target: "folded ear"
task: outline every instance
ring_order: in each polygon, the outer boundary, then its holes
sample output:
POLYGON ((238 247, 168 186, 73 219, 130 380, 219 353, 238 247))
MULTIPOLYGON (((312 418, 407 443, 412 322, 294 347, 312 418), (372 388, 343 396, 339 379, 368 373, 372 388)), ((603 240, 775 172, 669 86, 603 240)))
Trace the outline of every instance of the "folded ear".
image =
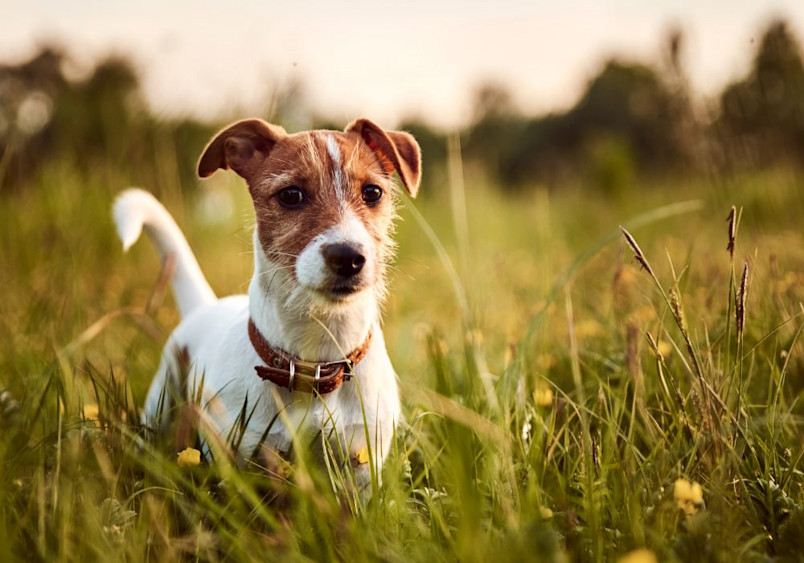
POLYGON ((206 147, 198 163, 198 175, 203 178, 211 175, 219 168, 226 169, 230 168, 248 181, 258 167, 271 151, 278 140, 286 134, 285 130, 279 126, 269 124, 259 119, 250 119, 237 122, 227 127, 218 133, 206 147))
POLYGON ((345 132, 356 132, 378 157, 388 172, 396 171, 409 194, 415 198, 419 188, 421 177, 421 150, 414 137, 406 132, 386 131, 367 119, 358 119, 346 127, 345 132))

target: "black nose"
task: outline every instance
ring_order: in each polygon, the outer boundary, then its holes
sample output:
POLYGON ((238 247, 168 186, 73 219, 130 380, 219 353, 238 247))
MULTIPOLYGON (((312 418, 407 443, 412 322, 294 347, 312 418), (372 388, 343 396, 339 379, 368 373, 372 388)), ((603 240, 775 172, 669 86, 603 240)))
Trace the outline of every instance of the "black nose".
POLYGON ((347 244, 331 244, 325 246, 322 251, 325 262, 331 271, 340 276, 347 277, 351 277, 359 273, 362 269, 366 261, 359 249, 347 244))

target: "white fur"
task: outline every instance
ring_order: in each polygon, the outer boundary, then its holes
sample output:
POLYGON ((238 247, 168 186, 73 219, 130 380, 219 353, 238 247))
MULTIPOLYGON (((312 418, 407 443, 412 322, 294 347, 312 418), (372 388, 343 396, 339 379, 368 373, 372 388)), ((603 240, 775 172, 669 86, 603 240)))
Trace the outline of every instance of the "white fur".
MULTIPOLYGON (((254 231, 255 267, 248 294, 215 300, 181 232, 164 209, 151 195, 139 190, 125 192, 117 201, 114 213, 125 248, 135 241, 142 225, 163 254, 166 249, 177 252, 180 267, 172 284, 184 318, 166 342, 161 362, 146 399, 144 411, 146 423, 155 424, 166 385, 175 386, 179 368, 176 351, 185 349, 191 361, 186 391, 189 395, 203 383, 202 405, 213 428, 224 438, 229 434, 246 400, 251 418, 239 448, 241 457, 250 457, 264 431, 279 412, 265 445, 286 452, 296 434, 306 437, 319 431, 336 431, 349 456, 370 445, 377 471, 386 457, 400 410, 396 379, 379 324, 379 306, 375 292, 368 288, 341 302, 329 301, 316 291, 325 275, 314 270, 325 268, 319 247, 327 242, 350 242, 367 246, 367 261, 375 261, 371 238, 356 216, 346 215, 340 224, 320 235, 300 254, 297 274, 302 283, 295 283, 286 270, 268 259, 254 231), (289 391, 258 378, 253 367, 263 364, 249 341, 247 327, 250 316, 263 336, 271 345, 309 361, 338 361, 362 343, 371 329, 373 336, 368 353, 356 368, 356 377, 325 396, 289 391)), ((359 485, 365 490, 371 479, 368 463, 355 467, 359 485)))
POLYGON ((374 247, 374 242, 362 222, 351 212, 346 211, 338 224, 315 237, 299 255, 296 262, 296 276, 301 285, 314 290, 324 288, 333 277, 326 267, 322 251, 325 246, 331 244, 350 244, 361 250, 366 258, 361 274, 368 283, 372 284, 374 277, 374 266, 376 262, 374 247))
POLYGON ((163 263, 170 254, 176 259, 173 281, 174 291, 182 317, 186 317, 196 308, 213 303, 216 299, 215 294, 205 279, 196 259, 175 221, 165 209, 151 194, 140 189, 133 188, 122 192, 117 198, 113 207, 113 213, 119 235, 123 243, 124 250, 128 250, 138 239, 144 227, 156 246, 163 263))
POLYGON ((336 139, 332 133, 327 135, 326 143, 327 151, 333 163, 333 182, 336 195, 341 202, 345 201, 344 182, 344 178, 341 160, 341 152, 336 139))

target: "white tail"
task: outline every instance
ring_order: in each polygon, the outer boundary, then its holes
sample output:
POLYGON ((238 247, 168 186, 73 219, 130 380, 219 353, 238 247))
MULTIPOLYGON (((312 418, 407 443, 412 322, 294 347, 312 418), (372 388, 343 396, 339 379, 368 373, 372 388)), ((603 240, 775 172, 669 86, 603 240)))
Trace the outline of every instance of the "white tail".
POLYGON ((215 295, 205 278, 183 234, 166 209, 149 193, 140 189, 133 188, 124 191, 117 198, 113 207, 113 215, 125 252, 139 239, 144 226, 146 232, 156 247, 163 261, 171 254, 175 255, 176 267, 172 282, 174 293, 182 318, 186 317, 191 311, 200 306, 210 304, 216 300, 215 295))

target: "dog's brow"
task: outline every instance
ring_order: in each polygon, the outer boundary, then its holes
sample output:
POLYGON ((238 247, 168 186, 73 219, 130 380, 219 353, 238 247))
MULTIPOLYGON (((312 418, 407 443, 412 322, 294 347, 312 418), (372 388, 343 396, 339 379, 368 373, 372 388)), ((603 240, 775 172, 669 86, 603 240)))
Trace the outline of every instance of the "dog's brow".
POLYGON ((320 178, 322 174, 321 164, 316 143, 315 132, 311 132, 304 135, 304 139, 302 149, 299 154, 299 160, 302 165, 309 168, 312 177, 312 173, 317 173, 318 177, 320 178))
POLYGON ((265 186, 280 184, 287 184, 289 185, 295 182, 297 180, 293 174, 286 172, 271 173, 266 179, 265 186))
POLYGON ((344 163, 344 168, 349 169, 353 169, 354 165, 354 162, 358 156, 359 150, 359 146, 357 143, 353 143, 349 152, 349 156, 345 164, 344 163))

